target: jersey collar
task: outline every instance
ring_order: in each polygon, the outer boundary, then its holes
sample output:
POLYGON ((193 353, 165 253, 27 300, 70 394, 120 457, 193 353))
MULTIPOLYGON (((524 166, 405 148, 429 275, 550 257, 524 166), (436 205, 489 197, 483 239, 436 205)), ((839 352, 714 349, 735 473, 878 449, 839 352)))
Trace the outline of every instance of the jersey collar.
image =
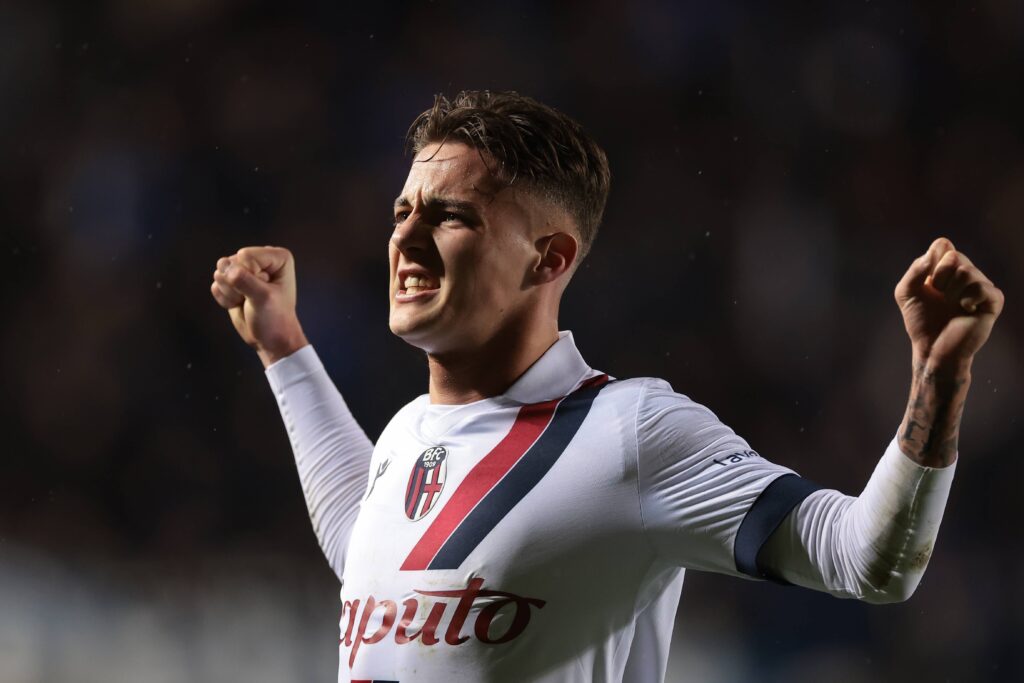
POLYGON ((542 402, 562 397, 570 393, 584 380, 597 373, 588 366, 575 345, 572 333, 568 331, 560 331, 558 340, 505 392, 504 397, 512 401, 525 404, 542 402))
POLYGON ((430 407, 428 394, 420 397, 421 410, 418 419, 418 428, 427 438, 440 443, 450 430, 480 414, 501 406, 505 406, 538 403, 561 398, 569 394, 584 381, 600 373, 590 368, 583 359, 575 345, 571 332, 561 331, 557 341, 529 368, 518 379, 504 394, 460 406, 444 406, 442 410, 430 407))

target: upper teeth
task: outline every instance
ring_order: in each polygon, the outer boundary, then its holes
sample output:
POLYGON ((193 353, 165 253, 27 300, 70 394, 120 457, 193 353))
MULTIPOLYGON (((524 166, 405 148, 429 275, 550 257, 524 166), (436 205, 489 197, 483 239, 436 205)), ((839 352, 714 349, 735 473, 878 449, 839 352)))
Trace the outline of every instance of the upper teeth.
POLYGON ((411 287, 426 287, 427 283, 427 279, 425 278, 414 276, 406 276, 404 283, 404 287, 407 289, 411 287))

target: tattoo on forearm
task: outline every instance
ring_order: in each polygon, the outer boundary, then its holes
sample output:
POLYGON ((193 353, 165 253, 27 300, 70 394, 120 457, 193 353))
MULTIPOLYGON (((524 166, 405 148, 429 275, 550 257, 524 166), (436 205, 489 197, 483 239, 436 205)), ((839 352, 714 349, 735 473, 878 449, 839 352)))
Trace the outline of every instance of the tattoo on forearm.
POLYGON ((912 419, 908 420, 906 425, 906 429, 902 437, 905 440, 912 440, 912 433, 914 428, 920 429, 923 427, 912 419))
POLYGON ((923 363, 915 363, 911 392, 905 416, 899 433, 900 449, 921 465, 940 467, 950 464, 956 458, 959 431, 966 395, 971 380, 968 372, 955 375, 940 375, 927 369, 923 363))

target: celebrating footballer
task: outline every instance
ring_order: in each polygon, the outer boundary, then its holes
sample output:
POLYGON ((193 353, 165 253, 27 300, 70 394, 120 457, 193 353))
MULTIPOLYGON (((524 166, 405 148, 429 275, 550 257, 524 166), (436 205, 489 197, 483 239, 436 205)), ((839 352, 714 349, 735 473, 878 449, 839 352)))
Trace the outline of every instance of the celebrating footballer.
POLYGON ((866 457, 879 462, 856 498, 817 485, 763 456, 706 408, 656 378, 616 378, 589 366, 558 321, 561 296, 594 242, 611 183, 606 155, 576 122, 550 107, 515 93, 469 91, 437 101, 414 121, 407 136, 413 156, 407 180, 394 202, 394 230, 388 245, 390 330, 427 354, 429 390, 400 409, 374 444, 360 428, 305 337, 296 314, 296 270, 291 252, 279 247, 247 247, 217 261, 210 292, 261 359, 289 435, 315 534, 341 585, 339 682, 663 681, 676 608, 687 568, 782 582, 875 603, 907 600, 921 580, 934 546, 957 462, 959 425, 975 357, 1004 306, 1002 292, 946 238, 936 239, 910 266, 894 290, 910 342, 910 397, 901 422, 893 415, 894 438, 866 457))

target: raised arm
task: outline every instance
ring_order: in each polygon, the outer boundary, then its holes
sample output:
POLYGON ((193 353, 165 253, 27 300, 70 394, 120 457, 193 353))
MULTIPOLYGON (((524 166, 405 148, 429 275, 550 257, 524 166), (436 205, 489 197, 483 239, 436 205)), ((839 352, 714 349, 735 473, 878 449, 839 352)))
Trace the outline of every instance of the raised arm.
POLYGON ((941 238, 934 242, 926 253, 915 261, 897 286, 895 293, 912 346, 913 376, 909 402, 899 433, 900 449, 919 465, 942 468, 956 460, 960 422, 970 382, 973 359, 988 338, 1004 303, 1003 294, 965 255, 956 251, 949 239, 941 238))
POLYGON ((674 392, 662 381, 648 381, 639 393, 637 413, 637 465, 642 523, 656 553, 665 561, 683 567, 779 580, 875 603, 905 600, 915 589, 930 558, 951 484, 957 451, 956 440, 973 357, 986 340, 1004 301, 1001 293, 946 240, 937 240, 925 255, 915 261, 895 291, 913 347, 914 374, 907 414, 899 432, 889 445, 859 497, 821 488, 764 459, 707 409, 674 392))
POLYGON ((1002 292, 946 238, 937 239, 923 256, 915 260, 894 291, 912 346, 912 381, 907 409, 897 435, 860 496, 854 499, 829 490, 810 494, 770 538, 758 560, 767 573, 792 582, 874 602, 905 600, 916 588, 932 552, 957 457, 959 426, 970 382, 972 359, 987 339, 1004 303, 1002 292))
POLYGON ((257 353, 263 363, 291 441, 300 480, 315 533, 331 566, 340 579, 344 563, 344 553, 366 484, 373 444, 358 425, 306 339, 296 314, 296 284, 294 260, 289 250, 273 247, 248 247, 218 261, 211 288, 215 300, 228 311, 237 332, 257 353))

